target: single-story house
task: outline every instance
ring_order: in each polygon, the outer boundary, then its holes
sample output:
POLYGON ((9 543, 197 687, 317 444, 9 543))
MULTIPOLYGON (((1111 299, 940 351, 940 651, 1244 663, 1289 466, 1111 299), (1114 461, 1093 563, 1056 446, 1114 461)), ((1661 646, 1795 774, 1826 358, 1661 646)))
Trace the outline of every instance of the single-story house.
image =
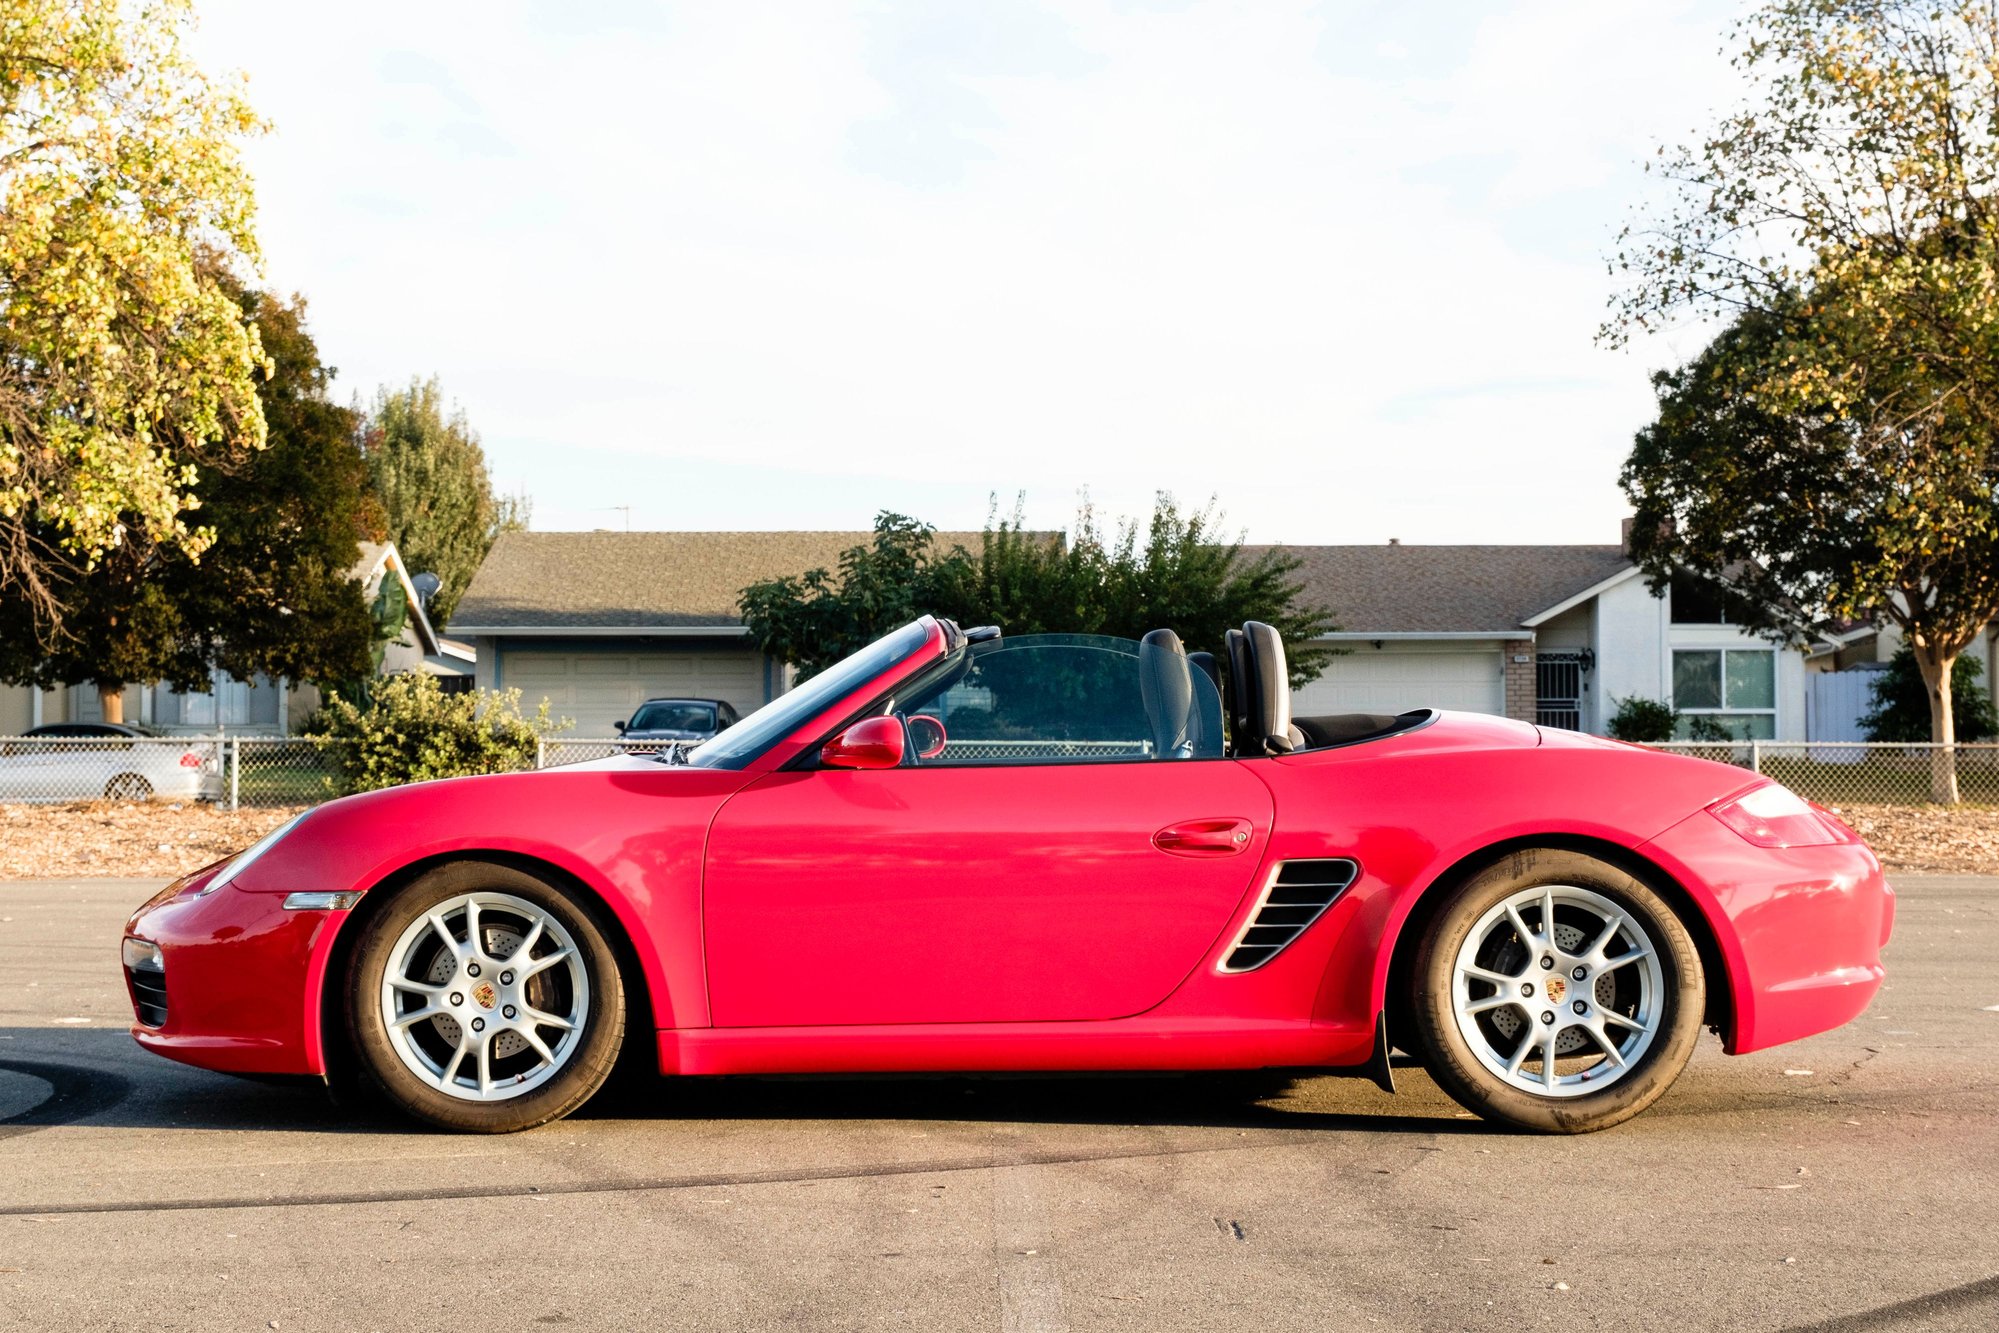
MULTIPOLYGON (((574 737, 607 737, 649 696, 723 699, 745 714, 782 693, 790 683, 785 669, 752 646, 737 607, 741 590, 754 582, 836 566, 842 551, 872 542, 873 533, 856 531, 640 532, 507 532, 498 538, 455 610, 449 633, 475 646, 479 688, 521 689, 526 709, 547 698, 555 715, 574 720, 574 737)), ((938 533, 939 546, 980 546, 980 533, 938 533)))
MULTIPOLYGON (((249 735, 290 735, 320 704, 319 690, 308 684, 259 676, 246 682, 217 670, 209 692, 182 693, 165 686, 131 685, 124 691, 124 720, 149 725, 170 733, 205 733, 220 730, 249 735)), ((403 634, 386 646, 380 672, 385 675, 414 671, 470 680, 475 653, 469 644, 441 637, 430 624, 418 592, 393 543, 359 543, 357 562, 348 575, 361 584, 364 597, 372 602, 387 578, 399 580, 410 609, 403 634)), ((0 685, 0 735, 13 735, 47 723, 102 721, 102 701, 95 685, 84 685, 46 690, 0 685)))
MULTIPOLYGON (((1394 712, 1425 705, 1479 711, 1602 734, 1621 700, 1632 697, 1671 703, 1685 716, 1706 715, 1743 738, 1851 739, 1851 716, 1834 726, 1813 714, 1830 696, 1809 684, 1816 674, 1888 657, 1894 635, 1866 630, 1803 648, 1780 647, 1727 622, 1720 608, 1693 588, 1655 596, 1622 545, 1411 545, 1290 546, 1307 601, 1328 608, 1341 628, 1325 638, 1343 652, 1293 698, 1297 713, 1394 712)), ((450 631, 476 645, 480 687, 520 688, 529 708, 546 697, 554 714, 575 719, 578 737, 606 737, 646 697, 678 695, 724 699, 746 713, 787 688, 787 671, 752 647, 736 606, 741 588, 759 580, 835 565, 841 551, 871 539, 865 532, 597 532, 508 533, 498 540, 458 607, 450 631)), ((979 533, 948 533, 939 539, 977 548, 979 533)), ((1974 650, 1990 668, 1994 645, 1987 635, 1974 650)))

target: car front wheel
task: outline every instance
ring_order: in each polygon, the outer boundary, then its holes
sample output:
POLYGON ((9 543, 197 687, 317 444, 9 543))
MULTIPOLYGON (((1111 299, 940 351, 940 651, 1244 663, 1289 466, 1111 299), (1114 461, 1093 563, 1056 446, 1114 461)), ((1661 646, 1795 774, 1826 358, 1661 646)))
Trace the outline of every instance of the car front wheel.
POLYGON ((347 990, 347 1025, 362 1067, 394 1104, 438 1127, 475 1132, 511 1132, 544 1123, 575 1111, 603 1085, 615 1062, 624 1032, 624 996, 614 952, 593 912, 561 888, 517 868, 464 861, 435 868, 404 887, 366 922, 352 957, 347 990))
POLYGON ((1442 907, 1422 944, 1414 974, 1413 1016, 1425 1063, 1440 1086, 1466 1108, 1490 1120, 1543 1132, 1578 1133, 1607 1128, 1635 1115, 1663 1095, 1692 1055, 1705 1007, 1704 977, 1694 941, 1670 905, 1646 883, 1608 863, 1577 852, 1534 849, 1515 853, 1462 884, 1442 907))

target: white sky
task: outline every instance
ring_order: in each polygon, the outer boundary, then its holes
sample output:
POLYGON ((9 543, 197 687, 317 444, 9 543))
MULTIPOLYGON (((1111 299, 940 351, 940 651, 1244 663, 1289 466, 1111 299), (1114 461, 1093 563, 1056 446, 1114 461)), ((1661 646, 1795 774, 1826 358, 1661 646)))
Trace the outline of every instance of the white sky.
POLYGON ((1077 0, 1073 3, 642 3, 638 0, 202 1, 201 59, 243 72, 276 133, 252 146, 270 284, 308 296, 317 340, 348 393, 435 372, 482 433, 499 486, 533 496, 537 528, 637 527, 861 528, 884 506, 949 527, 979 527, 991 495, 1026 491, 1031 521, 1066 526, 1081 489, 1112 514, 1143 512, 1157 488, 1197 505, 1211 494, 1253 542, 1613 542, 1625 507, 1614 480, 1633 431, 1650 418, 1649 371, 1698 350, 1695 330, 1617 354, 1592 346, 1609 283, 1603 260, 1655 143, 1684 137, 1733 95, 1720 40, 1736 5, 1718 0, 1544 0, 1516 3, 1077 0))

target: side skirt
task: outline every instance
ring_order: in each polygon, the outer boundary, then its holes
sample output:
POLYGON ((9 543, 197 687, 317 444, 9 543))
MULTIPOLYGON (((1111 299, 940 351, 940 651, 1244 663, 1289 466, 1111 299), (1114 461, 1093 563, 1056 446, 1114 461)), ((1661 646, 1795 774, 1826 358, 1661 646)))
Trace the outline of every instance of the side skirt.
POLYGON ((1312 1023, 1254 1024, 1137 1018, 1106 1022, 763 1028, 665 1030, 659 1033, 660 1068, 664 1074, 1165 1071, 1283 1068, 1344 1069, 1367 1066, 1384 1039, 1379 1030, 1353 1030, 1312 1023))

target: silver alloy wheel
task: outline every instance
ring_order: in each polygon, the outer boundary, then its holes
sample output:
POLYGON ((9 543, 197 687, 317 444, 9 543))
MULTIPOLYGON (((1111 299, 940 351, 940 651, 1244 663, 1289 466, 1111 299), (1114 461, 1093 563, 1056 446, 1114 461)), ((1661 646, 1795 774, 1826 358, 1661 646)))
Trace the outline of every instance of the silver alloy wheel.
POLYGON ((381 1013, 390 1045, 408 1068, 432 1088, 464 1101, 490 1102, 518 1097, 544 1084, 566 1064, 579 1045, 592 998, 580 951, 559 920, 534 903, 504 893, 478 892, 452 896, 406 928, 391 948, 381 990, 381 1013))
POLYGON ((1591 890, 1568 885, 1543 885, 1516 891, 1481 915, 1460 947, 1453 964, 1452 1003, 1457 1029, 1479 1062, 1512 1087, 1544 1097, 1570 1097, 1593 1093, 1615 1083, 1636 1066, 1660 1030, 1666 985, 1655 941, 1624 907, 1591 890))

